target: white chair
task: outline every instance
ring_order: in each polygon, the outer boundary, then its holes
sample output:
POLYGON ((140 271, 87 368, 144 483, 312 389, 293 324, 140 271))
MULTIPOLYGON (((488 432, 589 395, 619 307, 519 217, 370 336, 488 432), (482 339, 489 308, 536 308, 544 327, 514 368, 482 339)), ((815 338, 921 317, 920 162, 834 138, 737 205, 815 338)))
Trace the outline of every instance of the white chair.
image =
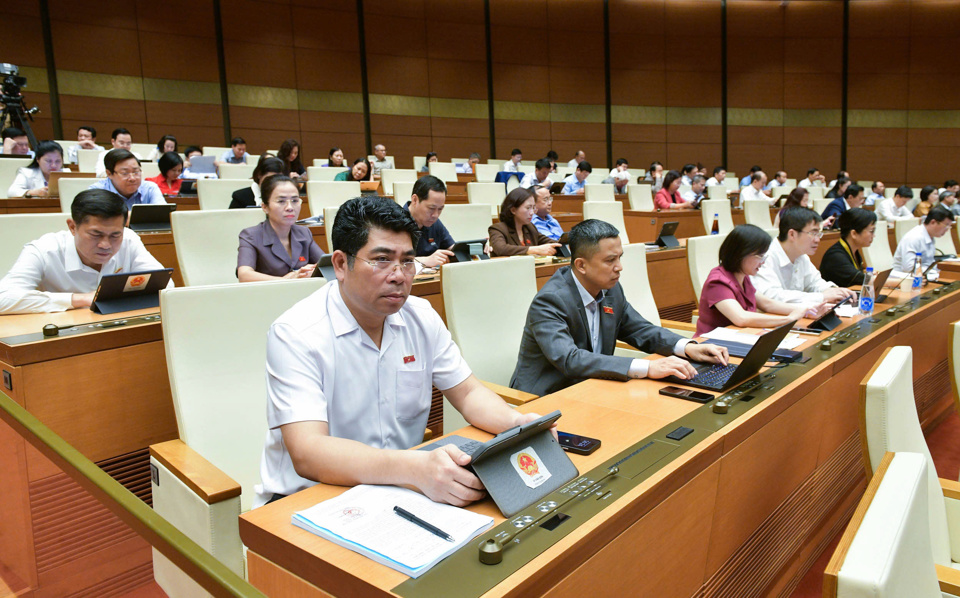
POLYGON ((423 167, 427 164, 426 160, 426 156, 422 155, 413 157, 413 170, 416 172, 420 172, 423 167))
POLYGON ((19 168, 27 167, 32 162, 31 158, 11 158, 7 159, 0 159, 0 195, 6 197, 9 188, 15 179, 19 168))
POLYGON ((856 184, 860 186, 865 190, 866 194, 870 194, 874 181, 870 180, 858 180, 856 184))
POLYGON ((568 176, 574 173, 576 169, 572 167, 566 166, 558 166, 557 169, 555 180, 559 182, 563 180, 568 176))
POLYGON ((721 185, 714 185, 706 187, 706 194, 708 199, 713 200, 724 200, 729 202, 728 197, 728 190, 725 186, 721 185))
POLYGON ((926 484, 930 469, 921 455, 909 452, 887 453, 876 475, 869 484, 824 573, 824 598, 940 598, 951 595, 946 590, 960 589, 939 584, 927 522, 928 514, 928 490, 926 484))
POLYGON ((957 251, 952 238, 953 228, 951 227, 945 234, 939 237, 935 238, 935 247, 944 253, 944 255, 957 255, 957 251))
POLYGON ((785 189, 791 190, 797 187, 797 179, 793 178, 787 178, 785 181, 784 185, 782 187, 787 188, 785 189))
POLYGON ((434 176, 445 182, 458 182, 456 167, 454 164, 446 162, 434 162, 429 164, 429 173, 434 176))
POLYGON ((628 184, 627 189, 628 200, 631 210, 636 211, 646 211, 650 212, 655 211, 655 207, 650 184, 628 184))
POLYGON ((772 189, 771 197, 777 201, 780 201, 781 198, 786 196, 790 194, 795 187, 790 187, 786 185, 778 187, 772 189))
MULTIPOLYGON (((151 465, 157 469, 152 486, 154 510, 238 575, 244 576, 245 562, 238 526, 238 515, 251 507, 255 485, 260 482, 260 458, 267 429, 266 398, 263 368, 266 357, 266 336, 272 322, 290 307, 319 289, 325 282, 322 278, 168 289, 161 292, 162 330, 172 396, 180 439, 151 446, 151 465), (215 498, 199 494, 192 488, 205 486, 213 480, 220 481, 230 490, 215 498)), ((154 550, 154 574, 159 585, 169 596, 191 596, 208 595, 158 552, 154 550)))
POLYGON ((307 175, 308 181, 333 181, 338 174, 350 170, 348 167, 329 167, 313 166, 307 168, 307 175))
POLYGON ((619 236, 623 245, 629 244, 629 240, 625 227, 625 223, 622 203, 618 201, 606 202, 592 201, 583 203, 583 214, 584 220, 593 219, 604 221, 614 226, 619 232, 619 236))
POLYGON ((896 193, 896 188, 894 187, 886 187, 884 193, 884 197, 888 199, 892 199, 896 193))
POLYGON ((711 270, 719 264, 719 249, 727 234, 720 234, 688 238, 686 247, 688 266, 692 286, 695 292, 698 304, 703 286, 711 270))
POLYGON ((813 201, 825 199, 825 195, 826 191, 822 186, 814 185, 807 188, 808 194, 808 200, 813 201))
POLYGON ((231 164, 225 163, 219 165, 218 170, 219 179, 240 179, 251 180, 256 166, 255 164, 231 164))
POLYGON ((92 173, 96 172, 96 168, 99 156, 104 150, 93 149, 89 150, 85 149, 78 149, 77 154, 78 157, 77 162, 79 172, 92 173))
POLYGON ((585 190, 584 197, 585 201, 602 201, 607 202, 616 201, 614 190, 614 185, 610 184, 593 184, 587 183, 584 188, 585 190))
POLYGON ((199 179, 196 185, 200 210, 223 210, 228 209, 232 199, 232 194, 238 190, 250 187, 251 183, 249 179, 245 180, 235 179, 222 180, 218 179, 199 179))
POLYGON ((143 179, 150 178, 154 178, 160 174, 159 165, 155 162, 145 162, 147 161, 141 163, 141 167, 142 175, 143 179))
POLYGON ((492 183, 470 182, 466 184, 468 203, 473 204, 484 204, 492 207, 491 214, 496 216, 501 205, 507 194, 506 187, 503 183, 492 183))
POLYGON ((402 181, 414 183, 417 181, 418 175, 416 170, 408 169, 386 169, 381 171, 381 183, 384 195, 391 196, 394 194, 394 183, 397 181, 402 181))
POLYGON ((735 176, 728 173, 726 178, 722 182, 723 186, 730 191, 737 191, 739 188, 739 181, 735 176))
MULTIPOLYGON (((474 374, 509 402, 519 404, 534 396, 507 388, 515 368, 528 309, 537 291, 535 261, 531 255, 508 258, 445 264, 441 270, 441 282, 445 316, 448 329, 474 374), (510 293, 502 292, 504 288, 510 288, 510 293)), ((462 416, 444 399, 444 430, 455 430, 465 424, 462 416)))
POLYGON ((878 363, 861 384, 859 409, 861 442, 868 476, 878 469, 886 452, 905 452, 921 454, 927 464, 926 487, 928 494, 928 520, 934 563, 951 570, 960 568, 960 484, 952 480, 940 480, 921 428, 913 391, 912 348, 908 346, 895 346, 887 349, 878 363))
POLYGON ((895 238, 898 245, 905 234, 920 224, 920 218, 909 218, 895 221, 895 238))
POLYGON ((361 186, 359 181, 307 181, 307 197, 311 215, 321 214, 324 207, 338 207, 350 199, 361 196, 361 186))
POLYGON ((744 209, 745 222, 765 229, 769 229, 773 228, 772 220, 770 214, 770 206, 768 202, 764 200, 748 200, 744 202, 743 210, 744 209))
POLYGON ((594 168, 592 172, 588 174, 584 184, 601 184, 607 177, 608 172, 599 168, 594 168))
POLYGON ((486 239, 488 235, 488 229, 492 222, 491 213, 487 206, 482 204, 446 204, 439 219, 447 229, 454 240, 458 241, 467 241, 479 239, 486 239))
POLYGON ((636 181, 640 178, 645 177, 646 173, 645 169, 628 168, 627 170, 631 177, 632 181, 636 181))
POLYGON ((823 213, 827 207, 833 200, 832 198, 819 198, 812 200, 812 209, 819 214, 823 213))
POLYGON ((323 207, 323 215, 326 234, 325 235, 326 247, 322 248, 328 253, 332 253, 332 238, 331 233, 334 222, 340 206, 334 207, 323 207))
POLYGON ((97 179, 87 178, 61 178, 58 183, 59 189, 59 197, 61 208, 61 212, 70 214, 73 201, 77 194, 87 189, 93 184, 97 182, 97 179))
POLYGON ((329 165, 329 159, 324 159, 316 158, 315 160, 314 158, 312 165, 315 167, 325 167, 328 163, 329 165))
POLYGON ((204 146, 203 146, 202 151, 202 156, 213 156, 219 159, 223 154, 232 149, 231 147, 204 146))
POLYGON ((678 189, 678 192, 681 197, 687 193, 688 192, 692 190, 692 189, 691 185, 681 184, 678 189))
POLYGON ((403 206, 410 200, 413 194, 413 187, 415 183, 414 181, 395 181, 393 184, 393 196, 396 203, 403 206))
POLYGON ((657 326, 662 324, 649 281, 646 256, 647 251, 645 243, 623 244, 622 269, 619 281, 627 300, 631 305, 644 319, 657 326))
POLYGON ((40 214, 18 214, 0 215, 0 279, 8 272, 16 261, 23 249, 24 245, 39 238, 44 234, 68 229, 66 221, 72 216, 68 213, 44 213, 40 214))
POLYGON ((236 273, 240 231, 264 220, 265 216, 261 210, 249 209, 225 210, 176 211, 171 214, 172 233, 182 277, 186 286, 195 286, 234 283, 238 282, 236 273))
POLYGON ((131 143, 130 151, 143 157, 142 160, 147 160, 147 156, 149 156, 156 148, 156 144, 150 143, 131 143))
POLYGON ((497 164, 477 164, 474 168, 474 172, 477 182, 494 183, 496 176, 500 171, 500 166, 498 162, 497 164))
POLYGON ((871 267, 877 273, 893 268, 894 261, 894 257, 889 244, 885 224, 879 227, 878 233, 869 247, 860 248, 867 267, 871 267))
MULTIPOLYGON (((734 227, 730 202, 724 199, 722 200, 704 200, 700 202, 701 215, 705 232, 709 233, 711 232, 715 214, 719 222, 719 231, 721 235, 725 235, 732 231, 734 227)), ((771 224, 766 228, 770 228, 771 224)))
POLYGON ((777 228, 765 228, 764 230, 770 235, 773 240, 777 240, 779 233, 779 229, 777 228))

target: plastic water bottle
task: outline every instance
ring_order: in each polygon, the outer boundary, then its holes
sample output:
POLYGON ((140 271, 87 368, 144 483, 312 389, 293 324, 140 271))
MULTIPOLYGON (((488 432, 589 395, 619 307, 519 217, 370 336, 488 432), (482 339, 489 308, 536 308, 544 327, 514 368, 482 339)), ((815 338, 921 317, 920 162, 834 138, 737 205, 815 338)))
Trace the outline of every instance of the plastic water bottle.
POLYGON ((710 235, 715 235, 719 234, 719 214, 715 213, 713 217, 713 221, 710 235))
POLYGON ((918 251, 915 255, 915 261, 914 272, 912 282, 912 289, 920 289, 923 284, 923 271, 922 266, 921 255, 918 251))
POLYGON ((861 288, 859 300, 859 315, 872 315, 873 311, 875 294, 874 289, 874 283, 873 268, 868 267, 866 270, 865 278, 861 288))

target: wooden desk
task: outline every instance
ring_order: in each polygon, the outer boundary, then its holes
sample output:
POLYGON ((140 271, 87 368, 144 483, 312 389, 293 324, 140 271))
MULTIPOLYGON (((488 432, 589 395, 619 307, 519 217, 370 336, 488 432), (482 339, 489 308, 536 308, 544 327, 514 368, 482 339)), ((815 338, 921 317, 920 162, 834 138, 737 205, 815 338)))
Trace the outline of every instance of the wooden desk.
MULTIPOLYGON (((899 343, 925 347, 914 355, 914 386, 921 420, 926 428, 952 407, 946 362, 948 323, 960 317, 960 292, 954 292, 875 329, 872 334, 815 366, 787 366, 806 369, 798 378, 741 416, 706 436, 688 451, 657 469, 654 474, 521 567, 485 596, 573 595, 586 591, 601 596, 754 596, 786 594, 791 590, 852 513, 866 484, 858 428, 858 384, 888 346, 899 343)), ((342 488, 320 485, 241 516, 241 537, 248 549, 248 580, 268 594, 395 596, 403 575, 291 525, 290 514, 342 492, 342 488)), ((542 413, 558 408, 565 412, 560 426, 604 440, 600 449, 589 457, 571 456, 582 474, 698 409, 699 405, 657 395, 660 382, 644 380, 621 382, 592 380, 540 399, 520 409, 542 413)), ((488 499, 470 508, 504 521, 488 499)), ((464 577, 481 576, 486 566, 477 564, 462 572, 464 577)), ((475 429, 457 432, 480 439, 489 437, 475 429)), ((475 543, 463 548, 475 556, 475 543)))
MULTIPOLYGON (((8 337, 37 332, 47 323, 67 326, 88 324, 118 318, 98 315, 86 309, 59 313, 0 317, 0 368, 11 383, 2 390, 80 452, 116 478, 126 488, 151 504, 148 445, 178 437, 159 321, 15 344, 8 337)), ((33 589, 37 595, 66 595, 97 580, 118 584, 150 573, 151 548, 8 426, 0 422, 0 477, 4 484, 0 499, 3 540, 0 544, 0 573, 9 587, 33 589)), ((122 314, 124 318, 158 312, 154 309, 122 314)))
POLYGON ((51 198, 4 198, 0 199, 0 214, 19 214, 42 213, 57 213, 61 212, 61 208, 59 198, 51 198))

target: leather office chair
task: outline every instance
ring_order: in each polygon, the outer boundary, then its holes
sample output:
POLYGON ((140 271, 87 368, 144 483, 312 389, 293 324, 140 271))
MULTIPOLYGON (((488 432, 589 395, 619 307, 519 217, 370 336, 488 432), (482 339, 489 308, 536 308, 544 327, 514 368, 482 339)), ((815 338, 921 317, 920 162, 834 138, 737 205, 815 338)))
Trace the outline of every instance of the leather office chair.
POLYGON ((445 182, 457 182, 456 166, 452 163, 448 162, 433 162, 428 165, 429 173, 434 176, 445 182))
POLYGON ((87 189, 99 179, 91 178, 61 178, 58 183, 59 187, 59 199, 62 213, 70 214, 73 201, 77 194, 87 189))
POLYGON ((0 215, 0 274, 5 275, 14 264, 21 253, 25 244, 35 240, 47 233, 68 229, 66 221, 71 215, 66 213, 45 213, 41 214, 20 214, 0 215))
MULTIPOLYGON (((508 387, 516 364, 528 309, 537 291, 535 261, 531 255, 507 258, 446 264, 441 267, 441 282, 446 322, 453 339, 475 375, 509 403, 520 404, 537 397, 508 387), (510 293, 504 293, 503 288, 510 288, 510 293)), ((444 399, 444 430, 455 430, 466 424, 457 411, 444 399)))
POLYGON ((77 154, 77 163, 79 172, 90 173, 96 172, 96 167, 99 156, 103 149, 78 149, 77 154))
POLYGON ((494 183, 496 176, 500 171, 500 162, 496 163, 480 164, 475 165, 474 170, 476 181, 482 183, 494 183))
POLYGON ((905 234, 920 224, 921 218, 910 218, 908 219, 896 220, 894 228, 896 241, 898 245, 905 234))
POLYGON ((306 186, 307 190, 307 199, 311 215, 319 215, 325 207, 338 207, 348 200, 361 196, 361 185, 359 181, 308 181, 306 186))
MULTIPOLYGON (((934 561, 940 568, 960 570, 960 483, 950 480, 938 479, 936 469, 921 429, 913 392, 912 349, 906 345, 887 348, 873 369, 865 377, 861 384, 859 405, 860 433, 868 477, 877 470, 885 453, 906 451, 921 454, 927 463, 928 521, 934 561)), ((954 575, 960 576, 960 571, 953 571, 954 575)))
POLYGON ((411 169, 386 169, 381 172, 381 177, 382 193, 385 195, 394 195, 394 183, 397 181, 403 181, 416 182, 418 175, 418 171, 411 169))
POLYGON ((251 181, 256 164, 255 163, 247 164, 233 164, 225 163, 218 166, 218 175, 220 179, 241 179, 251 181))
POLYGON ((0 159, 0 192, 5 198, 9 188, 15 179, 19 168, 23 168, 28 166, 33 160, 28 157, 22 159, 18 158, 0 159))
POLYGON ((338 174, 350 170, 350 167, 332 167, 312 166, 307 168, 307 173, 308 181, 333 181, 338 174))
POLYGON ((603 201, 610 202, 615 201, 614 184, 604 184, 586 184, 584 196, 585 201, 603 201))
POLYGON ((628 202, 631 210, 638 211, 655 211, 655 207, 651 190, 652 186, 649 184, 629 184, 627 187, 628 202))
POLYGON ((199 206, 201 211, 212 210, 224 210, 228 209, 231 202, 233 192, 242 189, 250 187, 252 181, 248 179, 246 180, 239 180, 199 179, 196 184, 199 206))
POLYGON ((871 481, 824 574, 824 598, 941 598, 944 587, 938 583, 927 522, 928 466, 921 455, 908 452, 886 453, 876 476, 871 481))
POLYGON ((770 214, 770 204, 764 200, 748 200, 743 203, 744 214, 746 223, 754 225, 764 229, 769 229, 774 228, 770 214))
POLYGON ((439 219, 450 233, 451 237, 457 241, 466 241, 478 239, 486 239, 488 235, 488 229, 492 222, 490 211, 487 206, 480 204, 446 204, 439 219))
POLYGON ((263 221, 265 217, 261 209, 236 209, 234 210, 174 211, 171 215, 172 232, 181 273, 185 286, 238 283, 236 272, 240 231, 263 221))
MULTIPOLYGON (((267 428, 264 371, 267 331, 277 317, 326 283, 321 278, 170 289, 161 292, 162 329, 171 390, 180 439, 151 446, 151 464, 158 472, 152 486, 154 510, 236 573, 244 576, 245 562, 238 526, 238 515, 251 508, 255 485, 260 483, 260 461, 267 428), (197 492, 215 479, 220 481, 217 494, 197 492)), ((199 596, 208 594, 154 550, 154 575, 159 584, 169 596, 199 596)))
POLYGON ((393 184, 393 196, 396 203, 402 207, 409 201, 410 201, 413 194, 413 187, 415 183, 414 181, 395 181, 393 184))
POLYGON ((703 286, 711 270, 719 264, 719 248, 727 235, 721 234, 687 238, 687 260, 691 283, 696 296, 698 305, 703 286))
POLYGON ((619 236, 623 246, 630 243, 625 227, 625 223, 622 202, 618 201, 594 202, 592 201, 583 203, 583 214, 584 220, 591 219, 596 219, 604 221, 614 226, 619 232, 619 236))
POLYGON ((503 183, 488 182, 470 182, 466 184, 468 203, 473 204, 484 204, 491 207, 491 215, 495 218, 498 216, 499 210, 502 203, 507 194, 506 187, 503 183))
POLYGON ((730 203, 727 199, 720 200, 704 200, 700 202, 701 215, 705 232, 709 234, 711 232, 714 216, 717 215, 719 219, 719 231, 721 235, 725 235, 732 231, 734 227, 730 203))
POLYGON ((222 155, 233 148, 229 147, 206 146, 202 146, 202 156, 213 156, 219 159, 222 155))

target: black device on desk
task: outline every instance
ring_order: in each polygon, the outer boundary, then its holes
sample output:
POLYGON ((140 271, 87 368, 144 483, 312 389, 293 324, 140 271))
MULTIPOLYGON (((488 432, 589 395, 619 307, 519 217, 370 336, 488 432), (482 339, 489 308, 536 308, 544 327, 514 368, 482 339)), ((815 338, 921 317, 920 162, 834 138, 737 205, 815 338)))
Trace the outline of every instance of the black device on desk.
POLYGON ((484 247, 486 243, 485 239, 474 240, 457 242, 452 248, 454 255, 453 261, 458 262, 466 262, 471 261, 473 256, 477 256, 482 260, 489 259, 489 257, 484 251, 484 247))
POLYGON ((326 254, 320 257, 314 270, 311 277, 322 277, 327 280, 328 283, 336 280, 335 270, 332 264, 332 254, 326 254))
POLYGON ((829 310, 819 318, 811 322, 807 327, 812 330, 824 332, 833 330, 842 323, 839 317, 835 313, 837 308, 851 301, 850 296, 837 303, 829 310))
POLYGON ((664 380, 694 387, 718 391, 723 391, 740 383, 758 373, 774 352, 796 322, 793 321, 760 336, 756 342, 739 365, 729 364, 725 366, 716 364, 698 363, 690 363, 699 372, 694 378, 687 380, 681 379, 674 376, 667 376, 664 380))
POLYGON ((686 389, 674 386, 668 386, 660 389, 659 394, 666 396, 688 400, 700 403, 706 403, 712 400, 716 396, 711 394, 701 392, 690 389, 686 389))
POLYGON ((552 184, 550 189, 550 193, 554 195, 561 194, 563 189, 565 185, 565 181, 560 181, 552 184))
POLYGON ((141 309, 159 307, 159 291, 166 287, 172 277, 173 269, 167 268, 151 271, 110 274, 102 276, 90 308, 94 312, 102 314, 110 314, 141 309))
POLYGON ((194 196, 198 194, 196 186, 196 180, 183 180, 180 187, 179 196, 194 196))
POLYGON ((136 232, 163 232, 171 230, 171 213, 177 209, 177 204, 136 204, 131 207, 129 221, 129 228, 136 232))
POLYGON ((657 245, 664 248, 672 248, 679 247, 679 242, 674 235, 680 222, 665 222, 661 227, 660 231, 656 240, 657 245))
POLYGON ((588 455, 594 452, 601 444, 601 440, 563 432, 558 432, 558 440, 563 450, 574 453, 584 455, 588 455))

